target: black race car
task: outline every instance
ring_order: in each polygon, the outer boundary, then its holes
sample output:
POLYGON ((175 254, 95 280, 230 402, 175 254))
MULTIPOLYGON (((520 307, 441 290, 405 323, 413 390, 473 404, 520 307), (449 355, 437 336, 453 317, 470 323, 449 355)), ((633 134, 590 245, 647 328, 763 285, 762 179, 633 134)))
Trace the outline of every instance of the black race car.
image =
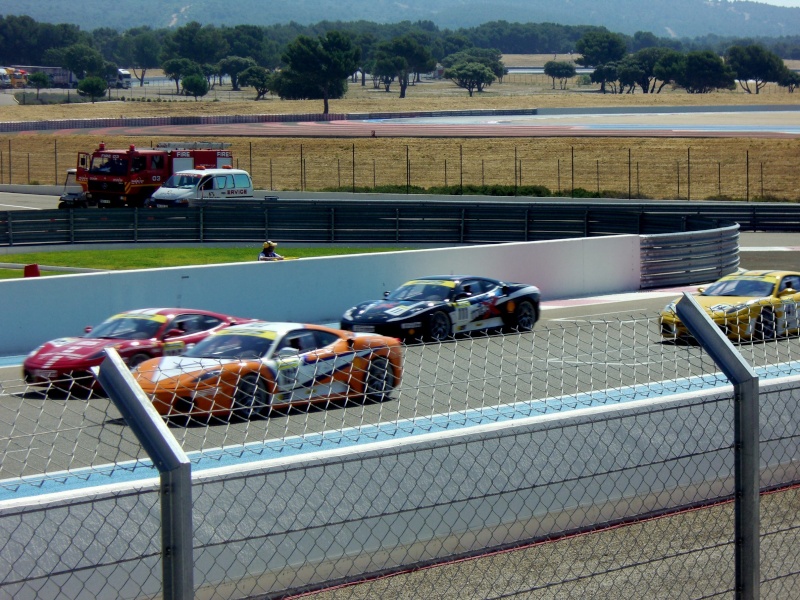
POLYGON ((461 333, 500 328, 511 331, 530 331, 539 317, 540 290, 533 285, 505 282, 484 277, 468 276, 430 276, 407 282, 391 293, 386 292, 383 300, 367 301, 347 310, 341 320, 341 329, 359 332, 371 332, 407 340, 421 339, 439 341, 461 333))

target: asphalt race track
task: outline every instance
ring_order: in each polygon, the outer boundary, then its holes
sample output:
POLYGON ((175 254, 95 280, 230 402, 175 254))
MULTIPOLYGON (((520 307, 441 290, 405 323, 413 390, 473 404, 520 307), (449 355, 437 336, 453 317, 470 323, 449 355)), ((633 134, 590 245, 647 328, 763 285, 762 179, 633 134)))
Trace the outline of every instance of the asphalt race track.
POLYGON ((147 136, 155 137, 180 135, 230 137, 424 137, 447 138, 502 137, 737 137, 794 139, 800 136, 800 107, 787 106, 764 110, 711 110, 707 112, 696 112, 667 107, 658 108, 659 112, 559 114, 487 116, 448 116, 326 121, 112 127, 88 129, 53 130, 54 135, 69 134, 147 136))

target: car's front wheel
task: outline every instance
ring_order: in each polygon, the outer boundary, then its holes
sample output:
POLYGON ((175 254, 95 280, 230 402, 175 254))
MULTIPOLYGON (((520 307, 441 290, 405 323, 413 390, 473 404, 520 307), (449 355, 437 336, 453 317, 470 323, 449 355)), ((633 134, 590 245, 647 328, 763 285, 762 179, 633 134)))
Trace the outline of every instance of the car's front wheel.
POLYGON ((128 365, 131 369, 137 366, 143 362, 151 358, 149 355, 141 353, 132 356, 128 361, 128 365))
POLYGON ((527 332, 533 329, 537 319, 536 310, 533 304, 529 301, 523 299, 517 306, 514 312, 514 319, 516 330, 519 332, 527 332))
POLYGON ((442 341, 452 336, 452 329, 450 320, 446 313, 442 311, 436 311, 430 316, 428 332, 429 339, 433 341, 442 341))
POLYGON ((764 340, 769 340, 777 338, 777 319, 774 310, 771 308, 763 308, 760 313, 756 324, 756 328, 755 332, 758 338, 764 340))
POLYGON ((248 420, 255 416, 261 415, 268 416, 271 406, 271 396, 263 379, 255 374, 250 374, 241 378, 234 393, 232 415, 235 420, 248 420))

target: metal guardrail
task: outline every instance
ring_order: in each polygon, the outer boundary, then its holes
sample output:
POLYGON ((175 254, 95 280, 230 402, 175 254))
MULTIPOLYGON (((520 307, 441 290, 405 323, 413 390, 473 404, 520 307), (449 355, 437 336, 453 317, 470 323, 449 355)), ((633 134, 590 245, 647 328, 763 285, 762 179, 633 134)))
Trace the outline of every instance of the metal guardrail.
MULTIPOLYGON (((288 242, 346 243, 351 242, 382 243, 487 243, 548 240, 623 234, 657 234, 710 229, 740 221, 726 213, 718 214, 702 212, 691 214, 673 208, 666 210, 659 205, 544 202, 540 203, 431 201, 332 201, 272 200, 214 207, 174 210, 142 209, 15 211, 0 212, 0 245, 20 245, 117 242, 255 242, 273 238, 288 242)), ((786 228, 796 221, 796 229, 782 229, 800 231, 800 213, 799 209, 794 220, 786 215, 774 219, 786 228)), ((763 214, 749 211, 743 229, 752 229, 754 218, 761 219, 763 214)))
POLYGON ((627 234, 641 235, 642 288, 708 282, 735 271, 739 266, 738 237, 739 228, 772 230, 779 225, 785 230, 800 230, 800 210, 777 213, 772 205, 741 207, 702 206, 690 213, 664 203, 647 204, 551 203, 427 201, 337 201, 260 199, 185 209, 168 210, 144 209, 17 211, 0 212, 0 245, 15 246, 23 245, 170 242, 260 242, 266 239, 306 243, 364 243, 387 244, 420 243, 473 244, 564 239, 627 234), (745 225, 734 222, 738 217, 745 225))
POLYGON ((640 241, 641 265, 641 289, 651 288, 682 284, 691 284, 711 281, 736 271, 739 266, 739 224, 703 231, 653 235, 642 235, 640 241))

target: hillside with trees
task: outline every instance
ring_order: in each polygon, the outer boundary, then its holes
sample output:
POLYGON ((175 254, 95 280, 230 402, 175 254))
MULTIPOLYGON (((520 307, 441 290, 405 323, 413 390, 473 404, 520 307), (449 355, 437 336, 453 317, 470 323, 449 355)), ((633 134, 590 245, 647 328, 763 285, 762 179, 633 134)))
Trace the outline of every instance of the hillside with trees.
POLYGON ((523 23, 555 23, 563 25, 603 26, 628 35, 640 30, 675 39, 708 35, 748 37, 792 35, 800 30, 800 8, 778 7, 758 2, 723 0, 606 0, 601 3, 594 0, 494 0, 405 0, 402 4, 383 0, 274 0, 270 2, 259 0, 240 0, 234 3, 223 3, 213 0, 119 0, 112 5, 100 0, 35 0, 4 0, 4 16, 29 16, 40 22, 75 24, 87 30, 107 27, 120 31, 134 27, 177 28, 194 21, 204 25, 233 26, 245 23, 260 26, 295 23, 307 26, 324 20, 339 21, 362 20, 388 24, 406 21, 430 21, 440 28, 454 29, 474 27, 491 21, 500 20, 523 23))
MULTIPOLYGON (((39 92, 47 86, 41 67, 59 67, 75 74, 79 94, 95 100, 103 96, 119 66, 130 68, 141 87, 148 70, 159 69, 175 84, 175 94, 201 98, 226 76, 236 92, 243 86, 255 88, 255 101, 270 93, 288 100, 322 99, 324 114, 329 111, 329 100, 343 98, 350 83, 366 86, 368 77, 374 89, 388 92, 396 81, 401 100, 424 73, 438 72, 472 96, 504 78, 508 71, 502 61, 508 47, 537 54, 537 44, 569 48, 570 62, 547 62, 545 72, 562 90, 576 73, 575 64, 592 69, 590 79, 602 93, 660 93, 668 83, 693 95, 740 87, 744 92, 757 94, 770 82, 794 91, 800 81, 800 75, 785 67, 785 54, 751 40, 714 40, 714 44, 677 41, 640 32, 630 36, 596 27, 538 26, 493 22, 472 30, 442 31, 429 22, 369 27, 367 22, 319 24, 317 28, 304 29, 295 25, 264 27, 249 25, 222 27, 193 22, 175 29, 135 28, 120 32, 105 27, 87 33, 72 25, 39 23, 28 17, 0 17, 0 39, 13 39, 14 43, 0 46, 0 62, 13 66, 25 64, 32 77, 28 83, 39 92)), ((796 38, 781 38, 783 53, 794 54, 800 46, 796 38)))

